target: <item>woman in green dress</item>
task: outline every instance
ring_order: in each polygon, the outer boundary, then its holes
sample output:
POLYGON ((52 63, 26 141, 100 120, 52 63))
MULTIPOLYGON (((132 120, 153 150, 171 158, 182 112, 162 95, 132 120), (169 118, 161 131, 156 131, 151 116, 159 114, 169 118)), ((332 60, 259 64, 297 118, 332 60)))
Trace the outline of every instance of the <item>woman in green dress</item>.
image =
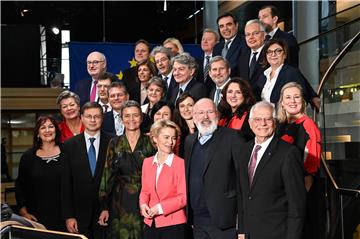
POLYGON ((143 224, 138 202, 139 195, 141 187, 141 174, 143 159, 152 155, 156 152, 155 151, 148 136, 143 135, 140 130, 140 125, 142 121, 142 115, 140 105, 135 101, 129 101, 125 102, 121 110, 121 115, 125 128, 125 134, 112 139, 109 144, 107 154, 107 158, 101 182, 99 194, 102 207, 102 211, 99 217, 99 224, 103 226, 107 226, 107 239, 138 239, 142 238, 142 234, 143 224))

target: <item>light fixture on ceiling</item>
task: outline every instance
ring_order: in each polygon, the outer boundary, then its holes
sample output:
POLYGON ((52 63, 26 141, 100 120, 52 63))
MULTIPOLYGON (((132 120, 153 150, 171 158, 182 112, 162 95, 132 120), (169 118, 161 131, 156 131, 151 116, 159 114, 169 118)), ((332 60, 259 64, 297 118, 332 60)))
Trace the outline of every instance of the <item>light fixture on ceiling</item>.
POLYGON ((51 29, 54 34, 57 35, 61 32, 60 31, 58 27, 52 27, 52 29, 51 29))
POLYGON ((25 14, 29 12, 29 10, 25 8, 23 9, 22 9, 20 13, 21 17, 25 17, 25 14))

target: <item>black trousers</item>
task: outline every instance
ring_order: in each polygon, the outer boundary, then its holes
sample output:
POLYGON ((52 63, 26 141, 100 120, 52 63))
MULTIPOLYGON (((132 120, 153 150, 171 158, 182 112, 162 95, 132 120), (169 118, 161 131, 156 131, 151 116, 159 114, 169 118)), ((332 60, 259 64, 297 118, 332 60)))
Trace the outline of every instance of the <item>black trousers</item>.
POLYGON ((145 225, 144 235, 144 239, 185 239, 185 224, 180 224, 169 226, 156 228, 155 225, 154 220, 153 223, 151 227, 147 225, 145 225))

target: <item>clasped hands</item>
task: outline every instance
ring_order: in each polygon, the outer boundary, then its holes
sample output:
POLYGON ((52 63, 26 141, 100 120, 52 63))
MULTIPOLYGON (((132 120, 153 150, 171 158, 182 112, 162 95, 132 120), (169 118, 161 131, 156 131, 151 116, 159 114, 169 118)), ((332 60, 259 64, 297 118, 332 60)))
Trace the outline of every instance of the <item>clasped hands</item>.
POLYGON ((150 219, 159 214, 159 209, 157 205, 154 205, 151 209, 147 204, 143 204, 142 206, 141 204, 141 213, 145 218, 149 218, 150 219))

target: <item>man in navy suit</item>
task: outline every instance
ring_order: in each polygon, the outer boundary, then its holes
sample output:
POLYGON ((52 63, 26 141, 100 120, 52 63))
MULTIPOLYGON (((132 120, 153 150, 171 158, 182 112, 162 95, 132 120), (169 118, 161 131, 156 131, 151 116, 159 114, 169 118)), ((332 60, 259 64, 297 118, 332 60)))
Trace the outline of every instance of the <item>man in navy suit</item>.
MULTIPOLYGON (((289 51, 287 59, 287 63, 292 66, 298 68, 299 60, 299 47, 296 38, 292 34, 282 31, 278 28, 279 12, 275 6, 271 5, 267 5, 262 7, 259 11, 258 17, 260 21, 262 21, 266 29, 267 35, 266 39, 282 39, 287 43, 289 51)), ((316 110, 320 109, 321 100, 317 94, 313 89, 307 80, 305 80, 305 91, 310 92, 311 104, 316 110)))
POLYGON ((239 57, 243 52, 246 48, 246 45, 244 37, 238 33, 238 23, 235 17, 231 13, 227 13, 218 17, 217 22, 220 33, 223 39, 214 47, 213 55, 215 56, 220 55, 226 58, 230 64, 231 70, 231 76, 235 76, 237 72, 236 69, 239 57))
POLYGON ((96 102, 86 102, 82 108, 81 113, 81 119, 85 128, 84 132, 66 141, 64 145, 64 166, 61 186, 62 194, 62 211, 66 224, 67 230, 72 233, 78 233, 83 234, 90 239, 101 238, 101 230, 97 222, 100 214, 100 206, 98 198, 99 188, 105 162, 107 147, 111 137, 105 133, 100 131, 101 126, 103 119, 103 111, 101 105, 96 102))
POLYGON ((167 86, 166 99, 169 99, 173 92, 177 86, 177 84, 173 76, 171 61, 172 54, 171 50, 162 46, 158 46, 153 49, 152 54, 154 57, 155 63, 157 68, 159 72, 159 76, 166 82, 167 86))
POLYGON ((79 81, 76 85, 74 91, 80 98, 80 104, 81 106, 85 104, 86 102, 91 101, 97 101, 98 99, 97 88, 97 83, 100 75, 104 73, 106 70, 107 65, 106 58, 104 54, 100 52, 91 52, 88 56, 86 61, 87 65, 87 70, 91 78, 84 79, 79 81))
POLYGON ((176 101, 182 93, 188 92, 194 99, 196 101, 200 99, 208 96, 208 92, 206 86, 203 84, 198 82, 194 77, 195 77, 197 65, 195 59, 188 53, 181 53, 172 58, 173 74, 175 80, 178 84, 176 88, 169 97, 169 100, 176 105, 176 101))
POLYGON ((196 59, 196 61, 198 65, 198 71, 196 79, 207 86, 209 93, 215 86, 214 82, 211 79, 209 73, 209 68, 210 62, 213 57, 213 50, 216 44, 219 40, 219 36, 217 32, 212 29, 208 28, 203 31, 203 33, 201 43, 201 48, 204 53, 201 57, 196 59))
POLYGON ((263 24, 258 19, 254 19, 248 21, 245 26, 245 37, 248 48, 239 58, 237 70, 238 70, 238 75, 243 78, 248 80, 251 86, 253 87, 255 83, 258 79, 263 73, 265 69, 261 64, 264 54, 263 50, 265 41, 265 28, 263 24))

